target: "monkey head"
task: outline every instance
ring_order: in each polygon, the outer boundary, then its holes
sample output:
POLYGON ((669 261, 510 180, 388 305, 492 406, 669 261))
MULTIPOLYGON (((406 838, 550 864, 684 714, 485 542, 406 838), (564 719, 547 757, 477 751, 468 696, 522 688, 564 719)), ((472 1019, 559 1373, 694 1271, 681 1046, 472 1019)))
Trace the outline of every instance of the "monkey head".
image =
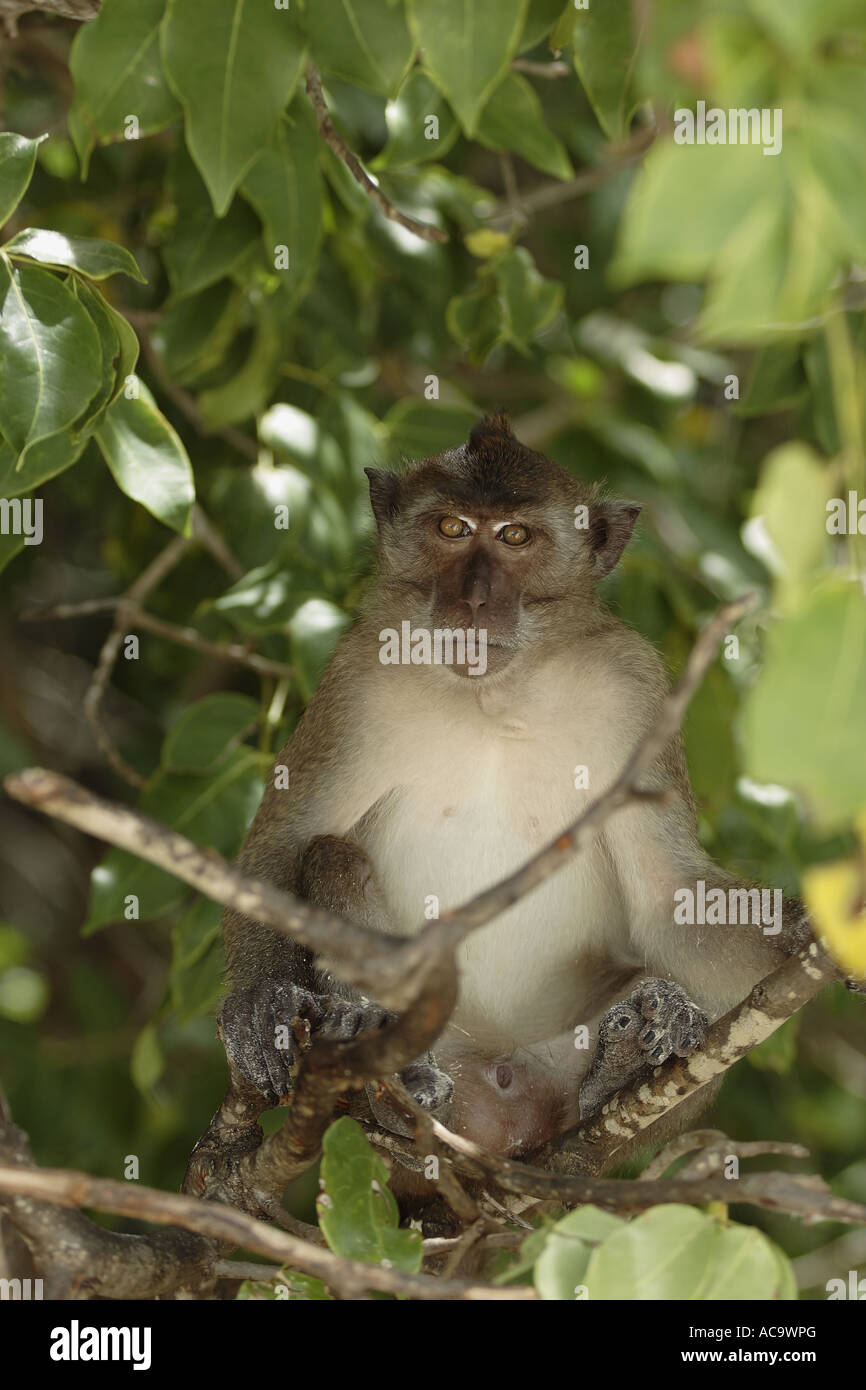
MULTIPOLYGON (((485 634, 487 675, 501 671, 523 648, 591 621, 596 583, 615 566, 631 534, 640 509, 635 504, 599 499, 595 491, 544 456, 518 442, 505 415, 497 414, 478 423, 464 445, 413 465, 400 475, 368 467, 371 501, 379 533, 380 580, 377 613, 392 622, 409 621, 412 631, 474 630, 485 634)), ((468 675, 467 662, 450 662, 457 675, 468 675)))

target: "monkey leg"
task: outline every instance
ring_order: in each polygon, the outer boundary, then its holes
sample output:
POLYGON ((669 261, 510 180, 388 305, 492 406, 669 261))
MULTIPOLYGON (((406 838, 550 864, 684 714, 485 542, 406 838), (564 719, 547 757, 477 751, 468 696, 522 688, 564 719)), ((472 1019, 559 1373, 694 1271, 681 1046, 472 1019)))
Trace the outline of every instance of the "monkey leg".
POLYGON ((705 1039, 708 1023, 706 1016, 689 998, 679 985, 665 979, 645 979, 626 998, 609 1009, 599 1027, 597 1051, 579 1093, 580 1117, 584 1119, 598 1110, 608 1097, 628 1083, 643 1069, 659 1065, 672 1055, 685 1057, 699 1049, 705 1039))

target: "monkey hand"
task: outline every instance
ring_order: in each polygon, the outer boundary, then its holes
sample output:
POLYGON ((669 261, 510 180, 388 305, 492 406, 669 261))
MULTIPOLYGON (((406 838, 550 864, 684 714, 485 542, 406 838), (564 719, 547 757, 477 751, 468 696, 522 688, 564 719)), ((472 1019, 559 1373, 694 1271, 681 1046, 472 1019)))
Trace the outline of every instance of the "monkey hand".
POLYGON ((596 1053, 578 1094, 581 1120, 593 1114, 609 1096, 628 1082, 645 1067, 659 1065, 672 1055, 686 1057, 700 1048, 705 1038, 708 1022, 701 1010, 692 1003, 679 985, 663 979, 648 979, 641 982, 626 999, 612 1006, 600 1023, 596 1053))
POLYGON ((232 993, 224 1000, 219 1019, 219 1032, 230 1060, 242 1075, 256 1087, 273 1107, 292 1092, 294 1075, 301 1056, 311 1041, 318 1037, 333 1041, 350 1041, 360 1033, 375 1030, 394 1017, 378 1004, 349 999, 333 994, 315 994, 286 980, 232 993))

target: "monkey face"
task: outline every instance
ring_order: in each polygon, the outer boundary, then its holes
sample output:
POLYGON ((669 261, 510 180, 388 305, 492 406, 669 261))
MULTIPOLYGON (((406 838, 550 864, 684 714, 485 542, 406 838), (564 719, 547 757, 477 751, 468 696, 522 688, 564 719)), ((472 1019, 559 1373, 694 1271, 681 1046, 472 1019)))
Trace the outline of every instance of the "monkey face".
POLYGON ((567 630, 592 611, 595 582, 615 564, 630 535, 639 509, 630 504, 599 501, 592 490, 542 455, 520 444, 503 416, 483 420, 472 432, 466 444, 415 466, 402 477, 368 468, 372 505, 379 529, 383 586, 392 607, 392 621, 409 621, 411 632, 474 634, 485 650, 485 671, 473 670, 467 644, 451 644, 452 659, 444 662, 456 675, 493 674, 504 669, 522 649, 567 630))

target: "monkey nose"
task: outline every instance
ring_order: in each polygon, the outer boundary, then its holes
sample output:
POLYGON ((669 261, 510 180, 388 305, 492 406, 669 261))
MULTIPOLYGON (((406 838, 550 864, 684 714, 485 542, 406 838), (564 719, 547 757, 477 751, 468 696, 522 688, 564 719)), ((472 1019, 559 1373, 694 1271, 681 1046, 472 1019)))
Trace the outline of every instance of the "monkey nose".
MULTIPOLYGON (((462 597, 462 601, 470 609, 472 626, 476 626, 480 610, 486 607, 489 596, 489 585, 483 580, 476 577, 468 584, 462 597)), ((487 615, 482 613, 482 617, 487 615)))

